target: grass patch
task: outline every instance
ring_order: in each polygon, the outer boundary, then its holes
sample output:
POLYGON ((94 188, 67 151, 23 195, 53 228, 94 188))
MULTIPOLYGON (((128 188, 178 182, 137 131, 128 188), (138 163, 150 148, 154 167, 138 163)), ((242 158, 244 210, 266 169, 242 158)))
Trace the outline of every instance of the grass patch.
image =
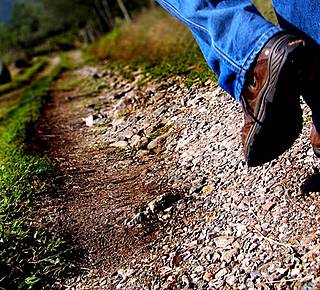
POLYGON ((63 65, 59 65, 45 78, 35 84, 21 96, 20 101, 15 107, 10 109, 0 123, 0 289, 45 289, 47 284, 60 275, 68 267, 63 258, 69 250, 65 243, 58 237, 35 225, 30 217, 31 210, 30 202, 35 193, 43 191, 45 187, 45 178, 50 168, 50 164, 46 159, 26 154, 24 142, 27 137, 27 129, 37 120, 46 98, 49 87, 53 80, 63 69, 63 65))
POLYGON ((163 135, 169 131, 172 126, 171 124, 167 124, 163 126, 162 126, 155 131, 150 134, 149 137, 152 141, 153 140, 162 135, 163 135))
POLYGON ((25 70, 23 74, 18 74, 11 82, 0 86, 0 95, 4 94, 19 88, 31 82, 31 81, 39 72, 43 70, 48 63, 48 59, 46 58, 40 58, 34 65, 29 68, 25 70))
POLYGON ((115 29, 110 33, 102 38, 95 44, 90 47, 89 52, 96 57, 100 59, 107 59, 113 64, 117 64, 121 71, 125 67, 125 72, 124 76, 130 79, 134 76, 129 72, 134 70, 138 67, 142 69, 144 77, 140 81, 141 86, 151 78, 156 79, 162 79, 174 76, 183 76, 187 86, 197 83, 202 85, 207 79, 215 77, 207 65, 200 51, 191 34, 186 27, 181 24, 166 12, 158 9, 152 9, 144 12, 136 18, 132 25, 125 24, 115 29))
POLYGON ((68 79, 65 80, 59 83, 58 88, 59 90, 66 91, 71 91, 76 90, 78 94, 85 95, 89 95, 94 93, 96 94, 100 93, 103 89, 110 87, 109 86, 106 79, 102 78, 97 78, 89 76, 73 76, 72 78, 68 79))

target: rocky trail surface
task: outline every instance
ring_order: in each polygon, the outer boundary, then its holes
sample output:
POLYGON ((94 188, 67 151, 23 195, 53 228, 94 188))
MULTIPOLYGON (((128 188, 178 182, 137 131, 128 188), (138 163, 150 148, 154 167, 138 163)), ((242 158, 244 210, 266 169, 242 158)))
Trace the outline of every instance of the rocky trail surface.
POLYGON ((133 73, 134 80, 127 80, 107 67, 84 66, 65 73, 57 82, 52 91, 50 100, 36 129, 36 139, 55 166, 49 193, 36 200, 36 219, 53 229, 68 240, 78 254, 79 275, 56 284, 66 289, 276 289, 320 289, 320 186, 319 161, 314 156, 309 143, 310 113, 305 106, 305 129, 292 148, 278 159, 261 167, 248 168, 243 161, 240 140, 242 118, 240 106, 210 80, 202 87, 185 88, 181 78, 149 83, 141 88, 139 84, 142 76, 139 71, 133 73))

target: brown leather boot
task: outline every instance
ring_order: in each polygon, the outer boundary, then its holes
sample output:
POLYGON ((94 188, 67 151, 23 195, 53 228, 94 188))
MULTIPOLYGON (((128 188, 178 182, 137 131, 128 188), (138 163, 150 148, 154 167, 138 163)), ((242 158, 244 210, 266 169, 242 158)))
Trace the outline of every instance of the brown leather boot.
POLYGON ((310 137, 313 150, 316 156, 320 158, 320 135, 316 129, 315 126, 312 126, 311 135, 310 137))
POLYGON ((248 74, 246 83, 242 93, 241 102, 244 113, 244 125, 242 129, 242 138, 245 160, 249 166, 258 166, 270 161, 277 157, 290 147, 296 139, 300 133, 302 128, 302 113, 299 102, 299 93, 298 72, 300 68, 300 62, 304 53, 304 41, 294 36, 286 34, 280 33, 269 40, 260 53, 248 74))

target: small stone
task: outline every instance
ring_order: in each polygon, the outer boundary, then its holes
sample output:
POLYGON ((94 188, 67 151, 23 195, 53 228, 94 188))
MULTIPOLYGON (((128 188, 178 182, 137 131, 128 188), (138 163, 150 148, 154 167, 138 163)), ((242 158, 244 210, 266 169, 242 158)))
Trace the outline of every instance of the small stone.
POLYGON ((163 150, 163 146, 165 142, 166 139, 165 136, 160 136, 158 137, 149 143, 147 147, 148 150, 151 150, 155 151, 160 152, 163 150))
POLYGON ((233 286, 234 286, 236 279, 237 278, 233 275, 230 275, 226 277, 225 280, 228 285, 233 286))
POLYGON ((140 140, 141 142, 141 137, 138 135, 134 135, 131 137, 130 144, 131 146, 137 148, 139 148, 140 140))
POLYGON ((237 254, 238 250, 239 249, 232 249, 228 251, 227 251, 222 254, 221 260, 226 262, 229 263, 232 261, 233 257, 237 254))
POLYGON ((86 126, 91 127, 93 126, 94 122, 94 120, 93 115, 88 116, 87 118, 83 118, 84 123, 85 121, 86 126))
POLYGON ((141 223, 143 218, 141 213, 140 212, 136 214, 131 220, 127 222, 127 225, 132 227, 133 226, 137 225, 137 224, 141 223))
POLYGON ((162 289, 164 290, 171 289, 176 283, 177 285, 177 280, 175 279, 171 279, 173 280, 169 281, 162 285, 162 289))
POLYGON ((136 271, 132 269, 119 269, 118 271, 118 275, 121 276, 122 280, 122 282, 126 281, 128 278, 130 276, 136 271))
POLYGON ((309 209, 312 213, 316 208, 316 206, 315 205, 311 205, 309 208, 309 209))
POLYGON ((120 141, 116 142, 112 143, 111 142, 110 147, 121 148, 123 149, 127 147, 128 145, 129 144, 125 141, 120 141))
POLYGON ((225 248, 231 244, 233 243, 234 239, 233 237, 227 236, 222 236, 218 237, 214 239, 214 243, 215 243, 217 248, 225 248))
POLYGON ((203 272, 204 271, 204 267, 202 266, 198 266, 193 270, 196 272, 203 272))
POLYGON ((224 268, 222 269, 221 269, 215 274, 215 278, 217 279, 221 279, 228 273, 226 269, 224 268))
POLYGON ((237 231, 236 236, 239 237, 244 233, 246 232, 247 228, 245 225, 241 224, 237 224, 236 229, 237 231))
POLYGON ((123 289, 123 284, 121 283, 117 285, 116 288, 117 289, 123 289))
POLYGON ((102 286, 106 285, 107 281, 107 279, 105 278, 100 281, 100 285, 98 286, 102 286))
POLYGON ((149 151, 147 150, 139 150, 138 152, 137 150, 136 157, 141 158, 149 155, 149 151))
POLYGON ((281 280, 284 276, 286 276, 289 270, 285 268, 279 268, 278 270, 277 268, 276 275, 275 273, 272 277, 272 280, 275 281, 281 280))
POLYGON ((258 200, 260 204, 265 204, 266 200, 267 199, 263 196, 260 196, 258 200))
POLYGON ((272 200, 268 200, 262 207, 263 210, 266 211, 270 211, 275 205, 275 204, 272 200))
POLYGON ((157 205, 158 201, 158 199, 156 199, 152 200, 152 201, 148 203, 148 208, 149 208, 151 212, 155 212, 155 209, 157 205))
POLYGON ((253 280, 259 277, 260 277, 261 274, 260 271, 254 271, 250 273, 250 278, 253 280))
POLYGON ((293 270, 292 268, 291 275, 293 277, 298 276, 300 273, 300 269, 298 268, 294 268, 293 270))
POLYGON ((186 275, 183 275, 181 278, 182 282, 187 286, 189 286, 192 281, 190 276, 186 275))
POLYGON ((217 252, 216 251, 213 255, 212 259, 210 260, 213 262, 219 261, 221 257, 221 255, 217 252))
POLYGON ((214 276, 213 275, 211 272, 206 272, 203 277, 203 281, 204 280, 208 282, 212 280, 214 276))
POLYGON ((173 273, 173 270, 169 267, 165 267, 167 266, 160 268, 159 271, 160 277, 163 277, 161 278, 169 276, 173 273))
POLYGON ((288 270, 287 268, 279 268, 278 270, 277 268, 277 273, 281 274, 281 275, 285 274, 288 270))

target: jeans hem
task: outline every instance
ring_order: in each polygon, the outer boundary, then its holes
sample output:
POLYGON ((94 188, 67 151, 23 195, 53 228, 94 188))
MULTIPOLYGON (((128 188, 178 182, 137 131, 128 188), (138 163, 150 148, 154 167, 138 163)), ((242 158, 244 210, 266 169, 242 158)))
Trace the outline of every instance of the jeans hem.
MULTIPOLYGON (((166 0, 156 0, 156 2, 157 2, 161 5, 168 11, 182 22, 189 27, 192 32, 196 29, 200 30, 206 34, 209 39, 210 37, 210 32, 203 26, 202 26, 187 18, 182 14, 172 5, 166 0)), ((211 41, 211 47, 221 59, 225 61, 228 66, 232 68, 232 70, 237 71, 241 71, 241 66, 239 65, 235 62, 219 48, 215 45, 213 41, 211 41)))
POLYGON ((238 75, 236 82, 235 92, 235 96, 234 96, 237 101, 240 101, 241 95, 245 82, 247 73, 250 68, 251 65, 254 61, 259 53, 268 41, 271 38, 276 34, 282 31, 283 31, 283 29, 279 27, 275 26, 267 30, 260 38, 257 42, 257 44, 248 56, 243 65, 241 71, 238 75))

